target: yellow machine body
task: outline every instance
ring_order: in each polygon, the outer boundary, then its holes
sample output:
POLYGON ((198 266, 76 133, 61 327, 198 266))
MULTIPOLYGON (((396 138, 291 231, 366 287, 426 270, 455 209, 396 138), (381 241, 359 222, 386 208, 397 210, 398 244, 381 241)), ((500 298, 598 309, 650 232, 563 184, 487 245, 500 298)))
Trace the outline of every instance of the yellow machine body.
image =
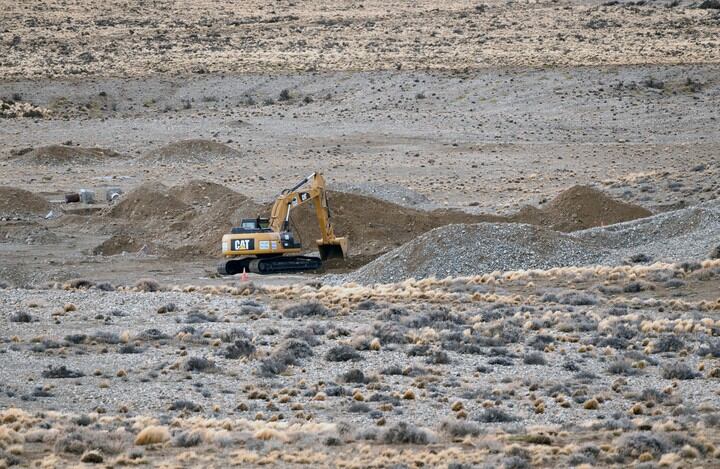
POLYGON ((320 173, 313 173, 290 189, 284 190, 277 198, 272 208, 270 219, 243 219, 241 227, 234 228, 231 233, 222 237, 222 253, 228 260, 218 266, 218 272, 225 275, 247 271, 267 273, 293 272, 318 269, 321 265, 321 260, 346 257, 348 246, 347 238, 336 236, 330 218, 330 213, 324 179, 320 173), (308 202, 313 202, 321 236, 317 241, 320 258, 297 255, 302 251, 302 247, 295 239, 289 225, 290 210, 308 202), (298 190, 307 183, 311 184, 308 190, 298 190))

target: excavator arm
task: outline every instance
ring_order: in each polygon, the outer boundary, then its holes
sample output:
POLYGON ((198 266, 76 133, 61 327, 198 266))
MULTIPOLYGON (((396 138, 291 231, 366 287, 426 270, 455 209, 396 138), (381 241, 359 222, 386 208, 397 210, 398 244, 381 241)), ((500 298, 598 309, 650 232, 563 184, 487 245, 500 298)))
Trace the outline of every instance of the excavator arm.
POLYGON ((276 232, 289 231, 289 219, 291 210, 309 201, 313 202, 322 239, 316 240, 322 260, 333 258, 343 258, 347 256, 347 239, 343 237, 336 237, 331 222, 324 177, 318 173, 313 173, 302 180, 292 188, 284 190, 273 205, 269 222, 270 228, 276 232), (310 182, 310 188, 306 191, 298 190, 310 182))

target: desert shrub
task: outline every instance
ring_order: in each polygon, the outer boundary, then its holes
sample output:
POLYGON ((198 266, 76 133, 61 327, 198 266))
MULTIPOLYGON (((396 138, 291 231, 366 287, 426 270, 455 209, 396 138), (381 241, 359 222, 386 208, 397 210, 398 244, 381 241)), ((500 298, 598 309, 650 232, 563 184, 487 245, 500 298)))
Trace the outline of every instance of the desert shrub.
POLYGON ((153 279, 148 278, 144 278, 137 281, 135 285, 136 289, 143 292, 156 292, 160 290, 160 284, 153 279))
POLYGON ((114 291, 115 291, 115 287, 111 284, 108 282, 100 282, 95 285, 95 288, 98 290, 107 292, 114 291))
POLYGON ((262 376, 269 377, 282 373, 291 365, 296 365, 298 359, 309 357, 313 355, 312 348, 305 342, 295 339, 290 339, 279 344, 273 352, 271 356, 261 362, 257 372, 262 376))
POLYGON ((513 361, 507 358, 501 357, 496 357, 489 360, 488 359, 488 364, 490 365, 505 366, 513 366, 513 361))
POLYGON ((348 411, 352 413, 367 413, 371 411, 371 408, 366 404, 362 402, 354 402, 349 406, 348 411))
POLYGON ((108 344, 115 345, 121 343, 120 335, 114 332, 104 331, 99 331, 92 334, 90 338, 91 340, 101 344, 108 344))
POLYGON ((544 350, 546 346, 554 342, 554 337, 547 335, 539 334, 532 337, 532 338, 527 341, 528 346, 537 350, 544 350))
POLYGON ((253 300, 244 300, 240 306, 240 313, 244 315, 249 315, 254 314, 258 315, 264 313, 266 309, 264 305, 253 300))
POLYGON ((378 314, 377 319, 381 321, 392 322, 398 321, 404 317, 409 316, 410 313, 407 309, 399 307, 392 307, 383 311, 378 314))
POLYGON ((423 430, 405 422, 399 422, 385 431, 382 435, 382 441, 387 444, 410 444, 425 445, 429 443, 430 439, 428 433, 423 430))
POLYGON ((597 298, 593 295, 585 293, 579 292, 570 292, 562 295, 559 300, 559 303, 577 306, 594 305, 598 302, 597 298))
POLYGON ((197 371, 200 372, 209 371, 213 370, 216 366, 214 362, 204 357, 194 356, 196 357, 190 357, 185 360, 182 366, 183 370, 193 372, 197 371))
POLYGON ((612 362, 608 365, 607 371, 612 374, 618 375, 622 375, 627 376, 636 374, 637 370, 632 367, 630 362, 626 360, 619 359, 612 362))
POLYGON ((142 353, 145 351, 141 348, 137 347, 133 344, 124 344, 118 349, 118 353, 123 354, 137 354, 142 353))
POLYGON ((693 379, 699 376, 699 373, 693 371, 690 367, 683 363, 679 362, 674 363, 665 365, 662 369, 661 376, 665 379, 673 379, 686 380, 693 379))
POLYGON ((67 286, 72 289, 88 289, 94 286, 94 282, 90 281, 86 279, 73 279, 73 280, 68 281, 67 286))
POLYGON ((372 336, 377 337, 382 344, 404 344, 407 342, 406 333, 406 328, 397 324, 391 323, 374 323, 372 336))
POLYGON ((98 450, 104 454, 111 455, 118 454, 123 451, 125 443, 121 434, 113 432, 96 431, 84 428, 83 429, 65 434, 56 440, 55 445, 55 452, 59 454, 65 453, 77 455, 80 455, 89 450, 98 450))
POLYGON ((326 353, 325 358, 326 360, 334 362, 341 362, 353 360, 353 361, 360 360, 362 357, 356 350, 351 347, 347 345, 339 345, 332 348, 326 353))
POLYGON ((444 351, 435 351, 426 358, 426 363, 431 364, 449 364, 451 361, 449 355, 444 351))
POLYGON ((426 327, 430 327, 437 330, 452 329, 460 325, 465 324, 465 321, 458 315, 445 310, 437 310, 414 318, 406 322, 407 327, 419 329, 426 327))
POLYGON ((319 302, 307 302, 287 308, 283 311, 283 317, 294 318, 316 316, 327 317, 331 315, 331 311, 319 302))
POLYGON ((380 371, 380 374, 391 376, 403 375, 403 370, 400 366, 396 365, 391 365, 390 367, 384 368, 384 369, 380 371))
POLYGON ((339 381, 346 383, 354 383, 363 384, 368 382, 368 379, 361 370, 354 368, 342 374, 339 381))
POLYGON ((422 345, 418 345, 412 346, 408 349, 406 353, 408 357, 426 356, 430 353, 430 349, 429 345, 424 344, 422 345))
POLYGON ((227 343, 231 343, 239 339, 251 339, 252 337, 251 333, 239 328, 233 328, 231 329, 220 333, 219 337, 221 341, 227 343))
POLYGON ((523 458, 519 456, 512 456, 502 459, 502 469, 526 469, 531 467, 529 459, 523 458))
POLYGON ((306 358, 314 355, 311 347, 305 342, 300 340, 294 339, 290 339, 282 342, 276 347, 276 353, 286 353, 290 355, 299 359, 302 358, 306 358))
POLYGON ((629 343, 629 341, 621 337, 611 336, 607 337, 596 338, 598 339, 592 342, 598 347, 610 347, 615 349, 620 350, 626 349, 629 343))
POLYGON ((480 414, 476 416, 475 420, 485 423, 502 423, 513 422, 518 419, 514 416, 509 414, 498 408, 494 407, 490 407, 490 408, 483 410, 480 414))
POLYGON ((86 341, 87 337, 85 334, 72 334, 65 336, 64 340, 69 343, 76 344, 76 345, 82 343, 86 341))
POLYGON ((169 338, 169 336, 155 328, 151 328, 144 331, 140 333, 137 337, 141 340, 146 340, 151 341, 167 339, 169 338))
POLYGON ((320 340, 316 336, 324 334, 326 331, 324 327, 320 325, 311 325, 303 329, 298 328, 292 329, 287 333, 285 337, 289 339, 299 339, 314 347, 321 344, 320 340))
POLYGON ((186 448, 191 447, 198 446, 203 440, 203 436, 201 432, 197 431, 184 431, 179 433, 173 438, 172 442, 173 446, 186 448))
POLYGON ((653 353, 658 353, 677 352, 683 349, 685 346, 684 342, 678 337, 672 334, 668 334, 660 337, 655 341, 653 348, 653 353))
POLYGON ((163 314, 176 311, 177 307, 174 303, 170 302, 161 306, 157 309, 157 313, 159 314, 163 314))
POLYGON ((22 323, 29 323, 33 321, 33 319, 32 315, 26 312, 22 311, 21 312, 17 312, 11 315, 9 319, 11 322, 22 323))
POLYGON ((662 436, 648 432, 636 432, 621 436, 618 440, 616 446, 621 456, 636 458, 641 454, 647 452, 657 457, 668 451, 668 443, 662 436))
POLYGON ((639 253, 630 256, 627 263, 633 264, 638 263, 649 263, 653 260, 652 259, 651 257, 643 253, 639 253))
POLYGON ((542 353, 538 352, 531 352, 523 355, 523 362, 528 365, 545 365, 548 363, 542 353))
POLYGON ((279 101, 288 101, 291 99, 291 95, 289 90, 287 89, 282 89, 279 95, 278 100, 279 101))
POLYGON ((709 256, 710 259, 720 259, 720 245, 718 245, 713 248, 710 253, 709 256))
POLYGON ((563 363, 562 368, 567 371, 576 372, 580 370, 579 366, 574 362, 570 360, 568 360, 563 363))
POLYGON ((189 312, 183 322, 190 324, 194 324, 210 322, 217 322, 218 318, 213 315, 209 315, 197 310, 189 312))
POLYGON ((574 379, 582 383, 592 382, 593 381, 598 379, 598 376, 591 372, 581 370, 574 375, 573 378, 574 379))
POLYGON ((707 341, 700 344, 698 348, 696 353, 701 356, 705 356, 709 355, 716 358, 720 358, 720 339, 710 340, 709 338, 707 341))
POLYGON ((357 304, 357 309, 363 311, 377 309, 378 307, 377 303, 373 300, 365 300, 357 304))
POLYGON ((636 293, 647 290, 649 288, 646 284, 636 281, 635 282, 631 282, 623 286, 623 292, 628 293, 636 293))
POLYGON ((67 369, 64 365, 57 367, 53 367, 51 364, 48 368, 42 371, 41 376, 44 378, 54 379, 75 378, 79 378, 85 376, 81 371, 67 369))
POLYGON ((198 412, 202 410, 202 406, 191 401, 187 400, 177 400, 173 401, 169 408, 169 410, 175 411, 186 410, 194 412, 198 412))
POLYGON ((644 401, 651 401, 657 403, 661 403, 665 400, 666 396, 665 394, 657 390, 650 388, 645 388, 641 393, 640 398, 644 401))
POLYGON ((251 355, 255 352, 256 348, 250 340, 244 338, 242 339, 237 339, 234 344, 227 346, 223 354, 225 358, 232 359, 236 359, 242 357, 246 357, 251 355))
POLYGON ((478 436, 481 432, 480 426, 472 422, 461 421, 457 420, 444 420, 440 426, 440 430, 452 438, 463 438, 469 435, 472 436, 478 436))

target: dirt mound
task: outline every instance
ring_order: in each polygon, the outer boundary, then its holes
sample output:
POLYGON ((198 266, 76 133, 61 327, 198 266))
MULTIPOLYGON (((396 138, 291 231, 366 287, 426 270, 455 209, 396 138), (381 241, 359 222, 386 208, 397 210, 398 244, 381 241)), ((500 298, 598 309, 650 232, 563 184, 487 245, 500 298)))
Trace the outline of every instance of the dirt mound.
POLYGON ((216 202, 228 196, 241 195, 222 185, 211 182, 199 180, 193 180, 181 185, 174 186, 167 192, 172 196, 184 203, 190 205, 206 204, 216 202))
POLYGON ((176 219, 182 215, 191 214, 191 207, 174 197, 168 194, 165 186, 157 183, 147 183, 140 186, 122 197, 121 201, 110 210, 109 214, 111 217, 137 221, 145 223, 149 223, 166 220, 176 219))
POLYGON ((170 188, 158 183, 147 183, 128 193, 106 215, 120 221, 120 226, 113 229, 115 235, 94 249, 96 254, 111 255, 127 252, 136 252, 147 244, 150 252, 173 258, 182 258, 195 255, 220 256, 221 238, 244 217, 253 217, 263 213, 264 207, 257 204, 247 197, 219 184, 197 180, 170 188))
POLYGON ((147 250, 148 254, 155 249, 151 244, 127 234, 122 234, 113 236, 93 249, 93 254, 109 256, 125 253, 136 253, 142 250, 147 250))
POLYGON ((11 222, 0 224, 0 243, 20 243, 29 245, 50 244, 57 243, 59 238, 55 233, 39 223, 27 221, 11 222))
POLYGON ((104 162, 111 158, 120 158, 123 156, 112 150, 101 148, 86 148, 73 146, 59 145, 51 145, 32 150, 22 156, 23 160, 29 163, 40 165, 86 164, 95 164, 104 162))
POLYGON ((652 213, 645 208, 613 199, 597 189, 585 186, 574 186, 560 194, 549 203, 547 207, 541 209, 530 206, 524 207, 515 216, 510 217, 510 221, 538 225, 550 228, 554 230, 567 232, 608 225, 650 216, 652 213))
MULTIPOLYGON (((476 223, 486 221, 503 221, 502 217, 483 215, 473 215, 457 211, 442 210, 427 212, 406 207, 368 196, 340 192, 328 191, 328 197, 332 219, 337 236, 348 236, 350 255, 357 256, 378 255, 396 247, 436 227, 456 223, 476 223)), ((312 204, 306 204, 291 213, 291 226, 296 236, 307 250, 316 250, 315 240, 321 236, 312 204)), ((265 210, 269 214, 269 206, 265 210)))
POLYGON ((0 187, 0 216, 5 216, 36 215, 45 216, 50 210, 50 206, 49 202, 40 196, 25 190, 13 187, 0 187))
POLYGON ((219 157, 239 157, 242 155, 237 151, 223 144, 203 139, 192 139, 172 143, 158 149, 152 150, 143 155, 142 159, 149 162, 168 163, 202 163, 212 161, 219 157))
POLYGON ((168 230, 163 238, 164 245, 174 249, 168 254, 172 257, 181 257, 187 254, 194 254, 216 256, 221 256, 221 239, 223 235, 229 233, 231 228, 240 224, 241 218, 257 216, 265 208, 239 193, 232 193, 212 202, 201 211, 195 210, 196 215, 192 219, 178 221, 170 225, 168 230))
POLYGON ((433 230, 380 257, 346 277, 345 281, 365 284, 395 282, 410 278, 416 278, 477 275, 494 271, 533 269, 545 269, 562 266, 595 264, 602 256, 602 251, 575 237, 536 226, 508 223, 480 223, 471 225, 465 224, 444 226, 433 230))

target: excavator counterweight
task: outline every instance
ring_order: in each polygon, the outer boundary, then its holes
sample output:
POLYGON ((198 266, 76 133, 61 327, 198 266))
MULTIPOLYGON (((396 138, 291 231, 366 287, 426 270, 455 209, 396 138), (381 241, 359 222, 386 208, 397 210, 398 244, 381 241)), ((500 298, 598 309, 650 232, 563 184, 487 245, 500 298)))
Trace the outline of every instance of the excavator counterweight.
POLYGON ((218 272, 223 275, 231 275, 245 271, 263 274, 300 272, 320 269, 323 260, 347 257, 347 238, 336 236, 330 220, 330 213, 324 179, 320 173, 314 173, 299 182, 292 188, 283 190, 276 200, 272 208, 270 218, 253 218, 243 219, 240 227, 236 227, 222 237, 222 252, 226 259, 218 267, 218 272), (301 256, 302 247, 290 229, 290 210, 310 201, 313 202, 321 236, 317 241, 320 257, 301 256), (299 190, 309 182, 311 187, 305 191, 299 190))

